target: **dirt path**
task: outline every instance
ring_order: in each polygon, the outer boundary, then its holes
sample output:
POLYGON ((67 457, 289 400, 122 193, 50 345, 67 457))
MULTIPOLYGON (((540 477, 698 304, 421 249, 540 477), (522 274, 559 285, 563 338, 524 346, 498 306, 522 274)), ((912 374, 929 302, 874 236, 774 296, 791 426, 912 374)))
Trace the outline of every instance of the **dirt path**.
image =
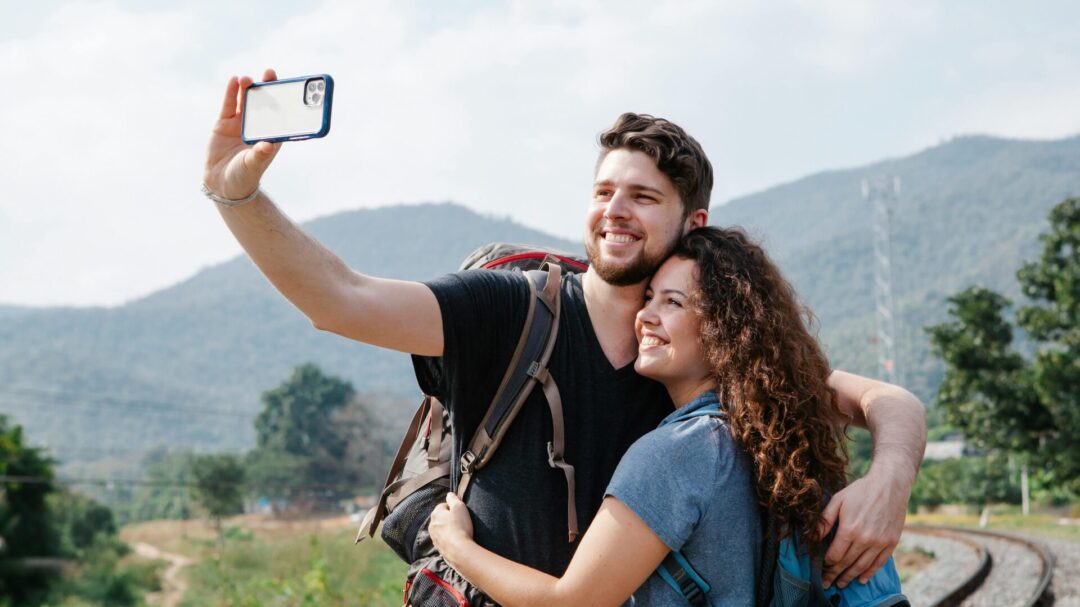
POLYGON ((195 561, 191 559, 177 554, 165 552, 152 545, 142 542, 138 542, 133 545, 135 553, 145 558, 168 561, 169 564, 164 573, 162 581, 162 591, 148 594, 146 598, 148 603, 165 607, 175 607, 182 598, 187 589, 187 582, 180 575, 181 570, 195 561))

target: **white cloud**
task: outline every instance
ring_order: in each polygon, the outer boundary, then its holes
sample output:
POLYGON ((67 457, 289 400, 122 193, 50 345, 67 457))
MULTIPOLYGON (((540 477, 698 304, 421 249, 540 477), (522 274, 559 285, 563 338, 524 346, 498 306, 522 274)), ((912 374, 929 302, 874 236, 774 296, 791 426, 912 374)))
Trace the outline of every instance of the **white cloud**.
POLYGON ((182 10, 137 15, 107 3, 74 3, 56 8, 39 31, 25 38, 0 41, 0 79, 21 83, 22 94, 4 95, 0 105, 5 142, 0 151, 0 166, 5 166, 5 195, 0 201, 7 232, 19 235, 16 255, 0 257, 0 300, 27 303, 112 303, 152 289, 191 272, 194 265, 219 257, 233 247, 209 221, 211 209, 195 208, 199 158, 191 153, 203 145, 207 118, 191 114, 191 107, 205 106, 209 88, 177 76, 179 62, 199 45, 197 16, 182 10), (215 243, 207 243, 206 233, 218 232, 215 243))

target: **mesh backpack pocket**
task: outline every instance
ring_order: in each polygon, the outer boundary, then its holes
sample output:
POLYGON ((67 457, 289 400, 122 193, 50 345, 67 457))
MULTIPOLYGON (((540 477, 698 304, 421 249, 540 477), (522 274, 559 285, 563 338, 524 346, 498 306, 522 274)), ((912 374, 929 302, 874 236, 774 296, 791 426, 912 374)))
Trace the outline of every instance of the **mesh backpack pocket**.
POLYGON ((426 533, 426 529, 431 513, 436 506, 445 500, 448 489, 440 485, 430 485, 415 492, 400 503, 383 521, 381 536, 384 541, 403 561, 411 563, 424 556, 424 547, 417 547, 417 540, 422 531, 426 533))

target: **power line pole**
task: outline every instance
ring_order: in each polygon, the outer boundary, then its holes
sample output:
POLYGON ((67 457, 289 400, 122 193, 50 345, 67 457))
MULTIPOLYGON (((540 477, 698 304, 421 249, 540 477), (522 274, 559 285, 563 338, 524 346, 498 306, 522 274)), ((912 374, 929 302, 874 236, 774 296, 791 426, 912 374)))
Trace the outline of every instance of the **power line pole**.
POLYGON ((874 256, 875 260, 874 289, 876 316, 876 327, 875 342, 877 346, 879 374, 882 380, 890 383, 903 384, 901 371, 896 361, 894 306, 892 287, 891 218, 898 200, 900 189, 900 178, 889 175, 882 175, 873 179, 862 181, 863 198, 874 206, 874 256))

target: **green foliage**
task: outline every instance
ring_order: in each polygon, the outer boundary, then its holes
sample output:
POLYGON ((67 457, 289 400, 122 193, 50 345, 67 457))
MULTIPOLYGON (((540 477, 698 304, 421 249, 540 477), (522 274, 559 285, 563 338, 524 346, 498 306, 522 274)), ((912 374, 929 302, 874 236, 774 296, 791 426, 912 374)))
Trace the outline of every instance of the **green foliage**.
POLYGON ((298 366, 284 383, 262 394, 264 408, 255 421, 257 445, 247 456, 246 461, 254 487, 265 497, 284 499, 305 496, 312 502, 329 505, 352 494, 357 484, 370 479, 370 468, 356 449, 377 444, 372 438, 373 420, 362 403, 358 400, 350 383, 323 373, 316 365, 310 363, 298 366))
POLYGON ((108 502, 113 509, 120 524, 139 521, 163 519, 189 519, 192 515, 192 496, 188 486, 192 481, 189 468, 190 452, 186 451, 169 452, 163 449, 155 449, 146 454, 142 459, 138 476, 147 479, 147 484, 120 487, 109 495, 108 502))
POLYGON ((53 515, 53 523, 60 536, 62 552, 65 556, 79 558, 91 547, 98 536, 113 536, 117 533, 112 511, 107 507, 85 496, 66 490, 60 490, 49 496, 48 505, 53 515))
POLYGON ((934 506, 948 503, 957 504, 967 504, 975 507, 991 503, 1020 503, 1020 488, 1017 467, 1010 464, 1006 456, 994 455, 924 462, 913 490, 910 502, 912 508, 921 505, 934 506))
POLYGON ((211 517, 218 519, 241 511, 243 505, 245 470, 238 456, 231 454, 191 455, 189 462, 190 475, 194 484, 193 490, 195 498, 211 517))
POLYGON ((164 562, 124 559, 130 552, 129 548, 114 535, 106 534, 96 534, 92 542, 86 549, 74 571, 66 574, 52 589, 49 596, 48 605, 70 605, 92 607, 125 607, 143 604, 142 597, 148 592, 159 591, 161 587, 160 571, 164 562))
POLYGON ((114 536, 104 535, 97 535, 89 546, 75 574, 66 577, 53 591, 50 602, 67 602, 74 599, 84 604, 123 607, 133 606, 141 603, 141 588, 138 582, 140 578, 136 571, 122 565, 120 559, 128 553, 128 547, 114 536))
POLYGON ((42 570, 27 570, 19 565, 24 558, 60 557, 60 541, 48 509, 47 497, 54 489, 52 463, 40 450, 25 444, 21 426, 10 424, 5 416, 0 415, 0 475, 8 477, 26 477, 37 480, 4 480, 0 485, 0 588, 0 598, 7 598, 13 606, 32 605, 40 601, 55 578, 53 573, 42 570))
MULTIPOLYGON (((123 607, 141 603, 141 597, 148 585, 156 584, 156 574, 145 565, 122 565, 121 560, 130 550, 117 538, 112 513, 108 508, 88 498, 65 489, 58 489, 50 482, 4 481, 0 488, 0 538, 4 539, 0 552, 0 604, 15 607, 55 604, 123 607), (75 568, 60 575, 58 569, 41 567, 28 569, 20 561, 28 558, 67 559, 75 568)), ((37 449, 25 446, 20 426, 9 427, 5 417, 0 416, 0 475, 52 480, 51 461, 37 449)))
POLYGON ((1045 406, 1049 422, 1039 449, 1046 466, 1065 478, 1073 479, 1072 487, 1080 489, 1080 441, 1075 440, 1080 433, 1080 198, 1071 198, 1056 206, 1049 215, 1050 231, 1039 236, 1044 248, 1039 259, 1024 265, 1018 273, 1018 279, 1024 294, 1034 302, 1019 309, 1018 322, 1040 345, 1032 363, 1033 384, 1040 400, 1045 406))
POLYGON ((321 447, 336 455, 340 455, 344 449, 343 441, 328 423, 333 412, 343 406, 355 393, 350 383, 325 375, 315 364, 307 363, 295 368, 290 378, 276 388, 263 393, 262 400, 264 407, 255 420, 257 447, 299 455, 309 455, 321 447))
POLYGON ((213 519, 218 536, 219 553, 224 551, 224 533, 222 527, 222 518, 241 511, 243 505, 245 470, 239 457, 231 454, 192 455, 189 461, 189 471, 194 484, 193 491, 194 497, 213 519))
POLYGON ((849 428, 848 433, 849 441, 847 446, 849 461, 849 477, 856 478, 863 476, 868 470, 872 460, 873 448, 873 442, 870 433, 866 430, 858 428, 849 428))
POLYGON ((944 412, 946 421, 961 430, 968 438, 981 447, 1017 452, 1028 452, 1037 448, 1041 437, 1050 427, 1049 415, 1036 393, 1029 367, 1023 357, 1012 349, 1013 330, 1002 314, 1011 302, 996 293, 980 287, 972 287, 950 298, 950 315, 956 320, 928 328, 932 344, 946 363, 946 373, 938 391, 937 402, 944 412))
POLYGON ((1080 488, 1080 443, 1074 439, 1080 432, 1080 232, 1080 198, 1062 201, 1050 212, 1050 231, 1040 236, 1044 248, 1038 261, 1025 264, 1016 276, 1025 293, 1033 302, 1020 308, 1017 322, 1038 343, 1034 360, 1028 360, 1013 348, 1013 327, 1004 315, 1011 302, 1002 296, 985 288, 971 287, 949 299, 952 321, 927 328, 932 344, 945 362, 946 372, 937 396, 947 421, 958 428, 975 444, 1022 455, 1038 467, 1058 477, 1065 487, 1080 488))

